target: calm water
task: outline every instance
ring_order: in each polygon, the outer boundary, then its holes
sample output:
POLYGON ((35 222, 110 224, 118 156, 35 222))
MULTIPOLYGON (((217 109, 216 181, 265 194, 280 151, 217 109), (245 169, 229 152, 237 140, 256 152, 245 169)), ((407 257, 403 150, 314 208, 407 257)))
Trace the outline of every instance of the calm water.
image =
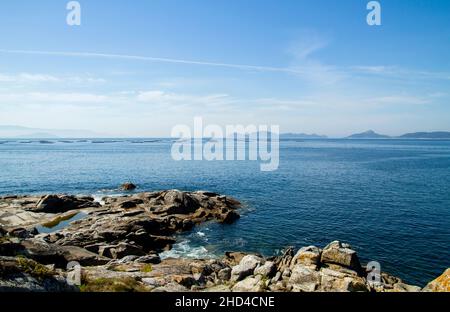
POLYGON ((176 188, 184 190, 209 190, 234 196, 244 202, 243 217, 236 223, 230 226, 206 224, 183 236, 169 255, 209 256, 231 250, 255 251, 271 256, 289 244, 299 247, 311 244, 323 247, 326 243, 337 239, 348 242, 358 251, 363 261, 375 260, 380 262, 383 270, 395 274, 410 283, 422 285, 439 275, 450 263, 450 141, 330 140, 282 141, 280 151, 280 169, 274 172, 260 172, 258 163, 245 161, 197 162, 192 161, 176 162, 170 158, 171 140, 117 140, 108 142, 87 140, 55 143, 18 141, 0 142, 0 194, 33 193, 65 193, 101 195, 107 193, 115 193, 114 189, 124 181, 132 181, 140 186, 140 191, 176 188))

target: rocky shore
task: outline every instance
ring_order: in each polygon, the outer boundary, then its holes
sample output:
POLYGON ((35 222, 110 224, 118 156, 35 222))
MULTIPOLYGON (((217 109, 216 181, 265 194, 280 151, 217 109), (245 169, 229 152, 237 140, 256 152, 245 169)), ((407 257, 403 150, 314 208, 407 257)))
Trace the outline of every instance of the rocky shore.
MULTIPOLYGON (((372 283, 367 271, 350 245, 336 241, 322 248, 308 246, 296 251, 288 247, 281 256, 265 258, 260 255, 237 252, 228 252, 220 259, 162 259, 158 256, 162 251, 170 249, 175 242, 177 233, 191 230, 197 224, 208 221, 230 224, 239 218, 240 203, 233 198, 209 192, 183 192, 176 190, 169 191, 138 193, 117 197, 105 197, 98 203, 93 197, 61 195, 29 196, 10 196, 0 197, 0 291, 220 291, 257 292, 268 291, 287 292, 336 291, 389 292, 450 291, 450 269, 424 288, 406 284, 400 279, 383 272, 380 283, 372 283)), ((125 190, 133 190, 135 186, 126 185, 125 190)))

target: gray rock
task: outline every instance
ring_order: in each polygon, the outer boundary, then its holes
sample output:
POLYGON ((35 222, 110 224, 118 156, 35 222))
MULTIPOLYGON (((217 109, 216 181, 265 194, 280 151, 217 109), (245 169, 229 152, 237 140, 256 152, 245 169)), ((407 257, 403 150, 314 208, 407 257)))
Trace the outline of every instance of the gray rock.
POLYGON ((156 264, 157 264, 161 262, 161 260, 158 254, 149 254, 151 255, 146 255, 138 258, 134 261, 138 263, 156 264))
POLYGON ((185 292, 189 291, 189 289, 177 283, 168 283, 163 286, 159 287, 158 287, 152 290, 152 292, 185 292))
POLYGON ((293 291, 299 291, 310 292, 315 291, 318 287, 320 283, 320 273, 311 268, 300 264, 296 264, 293 268, 288 284, 292 286, 293 291))
POLYGON ((252 275, 256 267, 260 265, 265 261, 261 258, 254 255, 248 255, 243 257, 239 264, 239 265, 233 267, 232 269, 231 276, 231 280, 234 281, 239 281, 250 275, 252 275))
POLYGON ((264 290, 265 289, 265 285, 263 280, 262 280, 261 276, 257 275, 259 276, 249 277, 245 278, 244 280, 240 281, 233 286, 232 289, 233 292, 260 292, 264 290))
POLYGON ((306 266, 310 266, 314 268, 319 264, 321 255, 321 249, 318 248, 314 246, 307 246, 309 247, 304 247, 302 248, 296 253, 291 262, 291 268, 292 268, 297 264, 301 264, 306 266))
POLYGON ((129 263, 134 261, 139 258, 137 257, 139 256, 133 255, 130 255, 126 256, 117 261, 117 263, 121 264, 125 263, 129 263))
POLYGON ((266 261, 264 264, 256 268, 254 272, 255 275, 259 274, 265 277, 272 278, 276 272, 276 267, 274 262, 270 261, 266 261))
POLYGON ((99 248, 99 255, 101 256, 110 258, 115 259, 120 259, 128 255, 135 255, 140 256, 145 255, 145 253, 142 249, 141 247, 127 243, 123 242, 120 243, 116 245, 111 245, 103 246, 99 248))

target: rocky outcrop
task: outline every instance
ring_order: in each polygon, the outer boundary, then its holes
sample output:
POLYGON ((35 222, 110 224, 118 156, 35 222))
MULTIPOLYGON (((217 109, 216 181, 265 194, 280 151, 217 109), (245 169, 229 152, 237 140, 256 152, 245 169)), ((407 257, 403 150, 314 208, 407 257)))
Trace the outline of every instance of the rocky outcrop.
MULTIPOLYGON (((105 265, 84 268, 85 284, 95 283, 101 278, 121 281, 132 278, 140 287, 144 287, 147 291, 198 291, 204 291, 263 292, 267 291, 278 292, 312 292, 316 291, 331 292, 401 292, 420 291, 419 287, 405 284, 399 279, 383 273, 380 284, 375 285, 368 282, 367 275, 364 270, 360 271, 358 267, 353 269, 348 266, 344 267, 342 263, 338 265, 333 260, 333 266, 328 262, 321 262, 322 249, 312 246, 299 249, 294 255, 294 249, 289 249, 279 257, 265 258, 254 254, 228 253, 223 258, 210 260, 200 259, 193 260, 187 259, 165 259, 158 263, 152 264, 150 269, 135 258, 126 257, 120 260, 114 260, 105 265)), ((347 249, 342 252, 352 254, 353 261, 359 261, 357 254, 353 254, 350 246, 339 242, 334 242, 330 245, 347 249)), ((336 259, 341 259, 340 253, 336 259)))
MULTIPOLYGON (((108 264, 116 264, 125 265, 131 263, 142 267, 159 264, 161 260, 157 253, 171 248, 176 240, 176 234, 191 229, 197 224, 210 220, 226 223, 230 223, 240 217, 235 210, 240 206, 239 202, 231 198, 208 192, 184 192, 176 190, 142 193, 118 197, 107 197, 102 200, 103 204, 97 203, 92 197, 61 195, 31 196, 10 196, 0 198, 0 254, 4 256, 25 258, 43 265, 51 265, 59 269, 65 269, 68 263, 75 261, 84 267, 95 267, 99 269, 108 264), (51 227, 81 214, 81 217, 59 230, 51 231, 51 227), (41 234, 36 228, 42 228, 43 224, 48 230, 41 234)), ((191 277, 182 276, 173 280, 189 287, 204 279, 204 271, 200 275, 191 277)), ((226 270, 220 273, 222 277, 227 277, 226 270)), ((217 271, 223 270, 225 266, 218 266, 217 271)), ((30 291, 36 289, 30 286, 30 291)))
MULTIPOLYGON (((0 198, 0 291, 141 291, 170 292, 174 291, 297 292, 325 291, 330 292, 404 292, 421 291, 420 287, 409 285, 385 272, 381 273, 379 284, 368 279, 369 272, 362 266, 355 250, 348 244, 336 240, 323 248, 308 246, 295 250, 290 246, 279 256, 267 258, 260 255, 241 252, 227 252, 223 258, 213 259, 161 259, 159 253, 170 248, 175 242, 177 233, 190 230, 197 224, 210 220, 229 224, 239 217, 237 210, 239 202, 231 198, 210 192, 186 192, 171 190, 169 191, 138 193, 117 197, 104 197, 101 205, 89 197, 60 195, 34 196, 11 196, 0 198), (68 285, 65 277, 75 274, 66 267, 74 261, 82 265, 82 284, 79 288, 68 285), (41 233, 37 230, 41 224, 55 225, 62 220, 69 221, 68 225, 58 230, 41 233), (82 216, 71 222, 72 216, 82 216)), ((443 275, 425 287, 424 291, 449 291, 449 269, 443 275)))
POLYGON ((434 280, 424 287, 423 291, 426 292, 450 292, 450 268, 449 268, 440 276, 434 280))
POLYGON ((93 197, 81 197, 62 195, 46 195, 39 200, 35 207, 28 209, 34 212, 41 213, 63 213, 72 210, 93 207, 100 207, 100 204, 94 201, 93 197))
POLYGON ((0 292, 31 292, 70 292, 79 291, 78 287, 72 286, 68 284, 64 276, 58 272, 34 261, 29 259, 0 256, 0 292))

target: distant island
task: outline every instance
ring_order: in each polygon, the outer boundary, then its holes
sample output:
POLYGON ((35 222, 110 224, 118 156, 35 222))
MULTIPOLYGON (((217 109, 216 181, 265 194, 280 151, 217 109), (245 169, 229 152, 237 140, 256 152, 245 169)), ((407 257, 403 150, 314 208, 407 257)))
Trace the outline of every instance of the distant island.
POLYGON ((91 131, 87 130, 69 129, 47 129, 27 127, 22 126, 8 125, 0 125, 0 138, 29 139, 47 139, 70 138, 88 138, 101 137, 104 135, 91 131))
MULTIPOLYGON (((84 138, 107 138, 112 136, 107 134, 103 134, 88 130, 72 129, 52 129, 36 128, 11 125, 0 125, 0 139, 68 139, 72 138, 77 139, 84 138)), ((373 130, 369 130, 364 132, 352 134, 342 139, 450 139, 450 132, 446 131, 424 132, 418 132, 408 133, 398 136, 391 136, 378 133, 373 130)), ((288 133, 279 133, 279 139, 324 139, 333 138, 338 139, 338 137, 331 137, 314 133, 310 134, 299 132, 300 133, 288 132, 288 133)), ((245 134, 246 139, 255 134, 261 136, 263 135, 268 138, 272 138, 272 133, 268 131, 266 132, 261 132, 249 134, 245 134)), ((235 133, 229 137, 235 137, 237 133, 235 133)))
POLYGON ((368 131, 351 135, 346 138, 349 139, 450 139, 450 132, 441 131, 433 132, 419 132, 409 133, 398 136, 390 136, 377 133, 372 130, 368 130, 368 131))
POLYGON ((450 139, 450 132, 440 131, 438 132, 422 132, 408 133, 401 136, 398 138, 413 139, 450 139))
POLYGON ((368 130, 368 131, 351 135, 346 138, 351 139, 382 139, 391 138, 390 136, 386 135, 379 134, 375 132, 372 130, 368 130))

